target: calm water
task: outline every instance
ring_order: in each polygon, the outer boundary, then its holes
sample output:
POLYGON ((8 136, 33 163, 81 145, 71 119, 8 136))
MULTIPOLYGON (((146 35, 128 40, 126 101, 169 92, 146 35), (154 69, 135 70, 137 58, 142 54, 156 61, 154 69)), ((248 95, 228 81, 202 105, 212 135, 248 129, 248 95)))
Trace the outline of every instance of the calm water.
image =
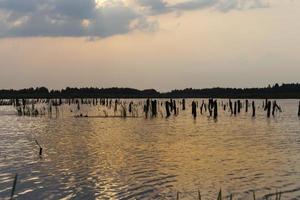
MULTIPOLYGON (((246 114, 243 109, 242 113, 235 117, 219 109, 220 114, 218 120, 207 117, 207 113, 193 120, 190 106, 185 112, 181 111, 177 117, 164 118, 146 119, 140 114, 141 118, 74 118, 73 115, 78 113, 75 105, 65 105, 60 111, 57 117, 16 117, 14 107, 0 106, 0 199, 10 198, 14 174, 19 174, 15 195, 16 199, 176 199, 176 193, 180 191, 180 199, 197 199, 197 192, 199 188, 204 199, 216 199, 218 191, 221 187, 224 194, 233 194, 236 199, 252 199, 252 190, 256 191, 257 198, 277 190, 284 192, 282 199, 300 199, 300 120, 297 116, 298 102, 294 100, 282 100, 278 102, 284 111, 269 119, 261 108, 257 108, 257 116, 253 119, 250 113, 246 114), (42 159, 38 155, 39 150, 35 142, 36 138, 44 149, 42 159)), ((84 105, 81 109, 82 114, 96 115, 103 114, 106 108, 99 106, 95 107, 84 105)), ((262 100, 257 100, 257 107, 262 106, 262 100)), ((109 109, 108 114, 114 113, 109 109)), ((164 109, 160 108, 163 113, 164 109)))

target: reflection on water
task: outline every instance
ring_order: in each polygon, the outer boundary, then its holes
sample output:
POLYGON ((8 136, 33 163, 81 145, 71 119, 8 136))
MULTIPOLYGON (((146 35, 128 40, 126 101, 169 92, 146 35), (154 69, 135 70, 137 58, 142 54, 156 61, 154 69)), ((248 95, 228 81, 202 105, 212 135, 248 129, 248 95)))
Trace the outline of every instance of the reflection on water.
MULTIPOLYGON (((193 119, 189 108, 185 111, 181 111, 178 117, 149 119, 139 118, 73 118, 67 106, 58 118, 38 117, 34 118, 11 115, 13 107, 0 107, 0 199, 10 197, 14 174, 18 173, 19 177, 15 194, 16 199, 175 199, 179 190, 181 199, 197 199, 197 192, 199 188, 204 199, 215 199, 220 188, 227 194, 232 194, 240 199, 251 199, 253 189, 260 198, 265 194, 280 191, 284 191, 283 199, 295 199, 300 198, 300 121, 297 115, 297 102, 293 100, 282 100, 278 102, 284 110, 274 118, 267 119, 262 110, 258 109, 256 119, 251 118, 251 113, 242 113, 235 117, 221 111, 217 121, 207 117, 207 114, 193 119), (39 149, 35 143, 36 138, 43 147, 43 159, 39 158, 38 153, 39 149)), ((86 106, 87 112, 102 112, 92 107, 86 106)), ((261 104, 260 100, 256 103, 261 104)))

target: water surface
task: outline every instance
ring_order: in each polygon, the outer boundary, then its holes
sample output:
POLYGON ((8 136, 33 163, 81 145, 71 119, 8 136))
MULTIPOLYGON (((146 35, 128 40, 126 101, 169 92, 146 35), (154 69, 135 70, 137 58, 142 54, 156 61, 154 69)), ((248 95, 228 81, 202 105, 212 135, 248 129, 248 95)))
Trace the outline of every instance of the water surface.
MULTIPOLYGON (((221 187, 224 194, 233 194, 236 199, 252 199, 252 190, 259 197, 277 190, 283 192, 282 199, 300 199, 300 120, 297 115, 298 104, 296 100, 284 100, 278 101, 284 111, 268 119, 265 112, 261 108, 262 100, 257 100, 257 117, 251 118, 251 112, 245 113, 244 108, 238 116, 233 116, 219 108, 219 116, 217 120, 208 117, 207 113, 200 115, 194 121, 189 105, 186 111, 180 111, 178 116, 152 118, 145 119, 140 111, 139 118, 73 118, 78 112, 75 105, 60 107, 58 116, 50 118, 46 116, 36 117, 17 117, 13 107, 5 106, 0 107, 0 199, 10 198, 14 174, 18 173, 18 181, 15 194, 16 199, 175 199, 178 191, 181 199, 197 199, 197 192, 199 188, 204 199, 215 199, 221 187), (35 140, 39 142, 43 148, 43 158, 38 157, 38 149, 35 140)), ((80 113, 91 115, 102 115, 106 108, 98 106, 82 105, 80 113)), ((109 115, 113 113, 112 109, 108 111, 109 115)), ((159 108, 164 115, 164 108, 159 108)))

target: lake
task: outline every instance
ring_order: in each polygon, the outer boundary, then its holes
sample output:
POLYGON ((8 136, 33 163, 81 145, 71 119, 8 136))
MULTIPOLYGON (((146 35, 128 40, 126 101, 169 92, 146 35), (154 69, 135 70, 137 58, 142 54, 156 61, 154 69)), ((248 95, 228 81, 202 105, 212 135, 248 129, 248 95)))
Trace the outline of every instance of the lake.
MULTIPOLYGON (((178 101, 179 112, 177 116, 172 115, 166 119, 164 107, 158 106, 159 113, 156 118, 145 118, 142 112, 144 100, 132 100, 135 104, 139 118, 95 117, 106 115, 110 116, 119 115, 119 111, 115 114, 113 110, 103 106, 81 105, 80 112, 75 104, 64 104, 54 109, 51 118, 47 115, 34 117, 18 116, 16 110, 13 106, 0 106, 0 199, 10 199, 15 174, 18 174, 15 196, 16 199, 149 199, 176 199, 177 193, 181 199, 198 199, 198 189, 204 199, 216 199, 221 187, 223 196, 233 194, 234 199, 252 199, 254 190, 258 199, 265 195, 278 191, 282 191, 282 199, 300 199, 300 120, 297 115, 298 109, 298 100, 277 100, 283 112, 276 112, 275 117, 267 118, 266 112, 262 108, 263 100, 255 100, 257 108, 255 119, 251 115, 251 107, 247 114, 244 108, 235 116, 219 107, 219 115, 217 119, 211 118, 207 112, 202 115, 197 107, 198 116, 195 120, 191 113, 191 100, 187 100, 187 109, 183 112, 178 101), (39 157, 39 149, 35 140, 43 147, 43 156, 39 157), (78 114, 88 115, 89 117, 74 118, 78 114)), ((35 106, 42 108, 46 104, 40 103, 35 106)))

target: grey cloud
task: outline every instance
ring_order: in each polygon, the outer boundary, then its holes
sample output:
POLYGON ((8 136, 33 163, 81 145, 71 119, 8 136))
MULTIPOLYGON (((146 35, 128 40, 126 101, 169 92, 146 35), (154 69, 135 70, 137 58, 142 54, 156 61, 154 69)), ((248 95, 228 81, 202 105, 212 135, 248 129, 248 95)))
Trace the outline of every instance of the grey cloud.
POLYGON ((211 8, 219 10, 223 12, 226 12, 235 9, 241 10, 246 9, 262 8, 267 6, 268 5, 265 0, 187 0, 179 3, 173 4, 172 5, 167 3, 163 0, 137 0, 138 4, 142 6, 146 7, 150 9, 152 14, 160 14, 178 11, 198 10, 200 9, 211 8))
POLYGON ((120 0, 109 1, 108 5, 101 7, 97 7, 95 0, 0 0, 0 37, 34 37, 38 36, 43 37, 101 37, 107 37, 120 34, 125 34, 133 30, 155 31, 157 28, 157 22, 148 20, 149 15, 154 15, 167 13, 171 12, 211 8, 217 9, 226 12, 233 9, 251 9, 265 6, 264 0, 186 0, 180 3, 174 4, 170 4, 163 0, 136 0, 139 6, 147 9, 136 9, 136 7, 131 7, 127 6, 120 0))
POLYGON ((124 34, 129 32, 133 29, 130 25, 133 20, 140 20, 144 18, 144 16, 138 13, 132 8, 126 6, 119 1, 114 1, 117 3, 110 3, 110 5, 106 7, 97 8, 94 0, 0 0, 0 28, 0 37, 33 37, 37 36, 54 37, 64 36, 65 37, 107 37, 118 34, 124 34))
POLYGON ((96 8, 96 4, 94 0, 55 0, 54 5, 54 11, 58 13, 58 14, 65 15, 75 18, 89 18, 93 17, 96 8))
POLYGON ((189 1, 188 1, 176 4, 172 7, 175 9, 182 10, 192 10, 201 9, 213 6, 219 1, 215 0, 191 0, 189 1))
POLYGON ((147 7, 153 12, 155 12, 152 14, 158 14, 165 13, 171 11, 168 7, 167 3, 162 0, 138 0, 138 3, 142 6, 147 7))
POLYGON ((4 9, 9 11, 18 12, 32 12, 36 10, 39 6, 40 4, 44 2, 44 0, 0 0, 0 9, 4 9))
POLYGON ((92 22, 88 28, 89 30, 89 34, 95 37, 96 36, 106 37, 116 34, 114 33, 123 34, 128 33, 130 30, 130 26, 129 26, 131 21, 137 18, 139 18, 138 14, 131 9, 127 7, 121 6, 113 6, 115 7, 102 8, 98 10, 97 14, 92 22))

